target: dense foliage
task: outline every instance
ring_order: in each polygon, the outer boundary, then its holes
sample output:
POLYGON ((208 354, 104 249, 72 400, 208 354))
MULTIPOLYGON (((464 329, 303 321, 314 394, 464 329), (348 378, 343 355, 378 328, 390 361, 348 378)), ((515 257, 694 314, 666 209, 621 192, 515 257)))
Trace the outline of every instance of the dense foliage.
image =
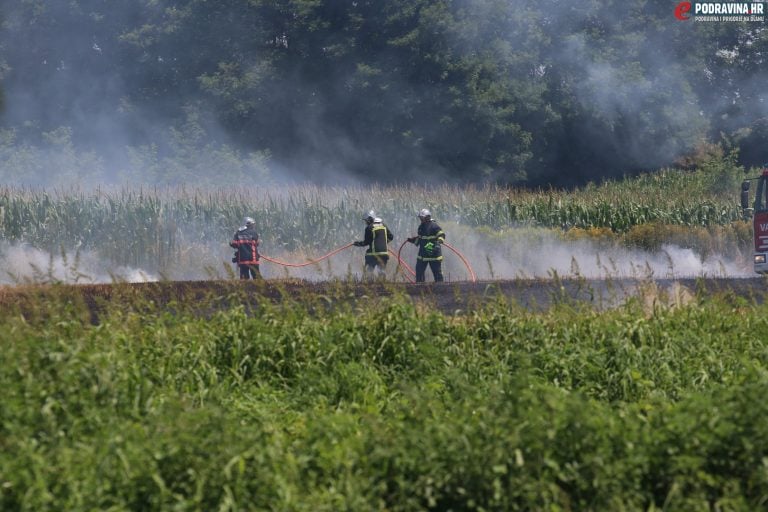
POLYGON ((179 183, 194 180, 265 180, 268 166, 273 178, 288 175, 335 183, 340 176, 389 181, 440 179, 567 185, 666 166, 708 139, 742 147, 743 163, 751 167, 768 160, 764 142, 766 109, 764 58, 768 36, 762 22, 698 23, 675 20, 673 3, 572 0, 390 0, 323 1, 313 0, 143 0, 119 3, 103 0, 33 0, 2 5, 0 53, 0 83, 6 94, 0 150, 2 181, 51 185, 73 181, 179 183))
MULTIPOLYGON (((89 325, 81 309, 49 296, 23 317, 8 307, 0 312, 3 348, 0 352, 0 508, 6 510, 507 510, 748 511, 762 509, 768 497, 766 473, 768 365, 766 307, 707 299, 675 309, 643 309, 634 304, 601 313, 563 308, 535 315, 502 302, 461 318, 421 311, 403 299, 385 299, 314 316, 297 303, 261 305, 249 315, 240 307, 203 318, 187 313, 184 303, 173 305, 174 315, 157 306, 114 303, 100 325, 89 325)), ((249 291, 246 302, 261 302, 249 291)))

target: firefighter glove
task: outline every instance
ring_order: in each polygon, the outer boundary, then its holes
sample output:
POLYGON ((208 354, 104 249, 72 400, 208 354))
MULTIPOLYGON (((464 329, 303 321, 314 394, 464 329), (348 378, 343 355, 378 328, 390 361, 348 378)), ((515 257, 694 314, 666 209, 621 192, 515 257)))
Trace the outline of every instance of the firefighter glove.
POLYGON ((418 237, 411 237, 407 238, 407 241, 411 243, 415 243, 418 237))
POLYGON ((365 245, 364 242, 360 241, 356 241, 352 244, 355 246, 359 247, 363 247, 365 245))

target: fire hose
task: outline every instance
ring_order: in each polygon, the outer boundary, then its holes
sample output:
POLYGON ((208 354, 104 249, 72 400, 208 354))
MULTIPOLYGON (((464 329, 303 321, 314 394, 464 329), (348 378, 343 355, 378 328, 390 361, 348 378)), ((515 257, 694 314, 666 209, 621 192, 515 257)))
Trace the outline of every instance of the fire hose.
MULTIPOLYGON (((473 283, 477 281, 476 275, 473 270, 467 259, 455 248, 446 242, 442 242, 442 244, 456 254, 464 264, 469 274, 470 278, 473 283)), ((402 259, 400 256, 403 246, 408 242, 407 238, 400 246, 397 253, 398 265, 398 270, 401 264, 407 269, 409 273, 415 276, 415 271, 408 266, 402 259)), ((406 274, 406 277, 411 277, 406 274)))
POLYGON ((472 282, 476 282, 477 280, 476 276, 472 268, 466 258, 456 249, 444 241, 443 244, 457 255, 465 265, 469 273, 472 282))
MULTIPOLYGON (((340 247, 318 258, 311 259, 303 263, 291 263, 280 260, 261 254, 260 258, 275 264, 287 267, 297 268, 315 264, 339 253, 340 252, 353 246, 355 244, 351 243, 340 247)), ((402 259, 400 255, 403 247, 407 241, 406 239, 401 245, 397 253, 388 248, 389 253, 396 257, 398 261, 398 265, 396 269, 396 273, 400 270, 401 266, 406 269, 408 273, 404 273, 405 277, 412 283, 414 282, 415 271, 406 263, 402 259)), ((456 249, 443 241, 444 245, 458 256, 467 268, 472 282, 476 282, 476 276, 469 263, 465 257, 456 249)))
POLYGON ((298 264, 290 263, 275 259, 269 257, 262 254, 259 256, 269 262, 288 267, 302 267, 310 265, 317 263, 338 253, 354 245, 355 244, 351 243, 344 246, 338 248, 325 255, 318 258, 307 261, 307 262, 298 264))
MULTIPOLYGON (((260 258, 275 264, 287 267, 297 268, 315 264, 353 246, 355 244, 351 243, 338 248, 318 258, 312 259, 303 263, 291 263, 283 261, 261 254, 260 258)), ((398 269, 401 263, 415 276, 415 272, 404 262, 389 248, 390 253, 398 258, 398 269)), ((411 282, 415 282, 412 278, 406 274, 406 278, 411 282)))

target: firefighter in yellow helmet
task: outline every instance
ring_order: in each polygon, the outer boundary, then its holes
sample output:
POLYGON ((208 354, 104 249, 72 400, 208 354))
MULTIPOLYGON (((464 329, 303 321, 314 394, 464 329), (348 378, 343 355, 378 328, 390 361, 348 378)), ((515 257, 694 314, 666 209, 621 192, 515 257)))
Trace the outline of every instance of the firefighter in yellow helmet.
POLYGON ((441 247, 445 240, 445 234, 441 227, 431 218, 431 212, 427 209, 423 209, 417 214, 420 220, 420 224, 417 232, 419 236, 407 238, 408 241, 417 245, 419 249, 415 268, 416 282, 424 282, 426 269, 428 265, 432 272, 435 282, 440 282, 444 280, 442 272, 442 262, 443 258, 442 254, 441 247))
POLYGON ((383 222, 381 218, 377 217, 372 209, 364 215, 363 219, 366 223, 363 240, 354 242, 354 245, 360 247, 366 247, 364 273, 367 278, 373 277, 375 271, 382 278, 385 274, 386 265, 389 259, 388 248, 388 243, 392 241, 394 237, 391 231, 383 222))

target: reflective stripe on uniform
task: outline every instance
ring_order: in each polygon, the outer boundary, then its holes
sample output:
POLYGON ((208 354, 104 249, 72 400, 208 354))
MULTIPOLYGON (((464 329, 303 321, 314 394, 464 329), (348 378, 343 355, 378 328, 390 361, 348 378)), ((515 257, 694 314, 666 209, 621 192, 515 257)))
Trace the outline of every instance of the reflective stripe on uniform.
POLYGON ((436 235, 419 235, 418 239, 419 238, 423 240, 428 240, 443 239, 443 241, 445 237, 445 233, 443 231, 439 231, 436 235))
POLYGON ((376 256, 388 256, 388 250, 386 249, 387 243, 387 228, 382 225, 376 226, 375 224, 372 228, 373 235, 373 239, 370 245, 369 250, 365 255, 376 256), (383 231, 383 239, 385 247, 385 251, 375 251, 376 233, 378 231, 383 231))
POLYGON ((258 265, 260 264, 257 251, 257 241, 253 240, 233 240, 231 244, 238 246, 237 257, 237 264, 242 265, 250 265, 248 264, 258 265), (240 256, 239 245, 251 245, 251 255, 252 259, 248 260, 240 261, 240 256))
POLYGON ((428 227, 423 225, 418 228, 420 232, 426 231, 429 232, 432 228, 436 227, 439 229, 435 233, 430 235, 422 234, 418 235, 419 254, 417 256, 417 260, 425 262, 438 261, 444 260, 439 247, 445 240, 445 234, 443 230, 439 228, 436 224, 432 224, 428 227), (430 256, 422 255, 422 252, 433 254, 435 252, 426 250, 426 245, 438 245, 434 250, 439 255, 430 256))

